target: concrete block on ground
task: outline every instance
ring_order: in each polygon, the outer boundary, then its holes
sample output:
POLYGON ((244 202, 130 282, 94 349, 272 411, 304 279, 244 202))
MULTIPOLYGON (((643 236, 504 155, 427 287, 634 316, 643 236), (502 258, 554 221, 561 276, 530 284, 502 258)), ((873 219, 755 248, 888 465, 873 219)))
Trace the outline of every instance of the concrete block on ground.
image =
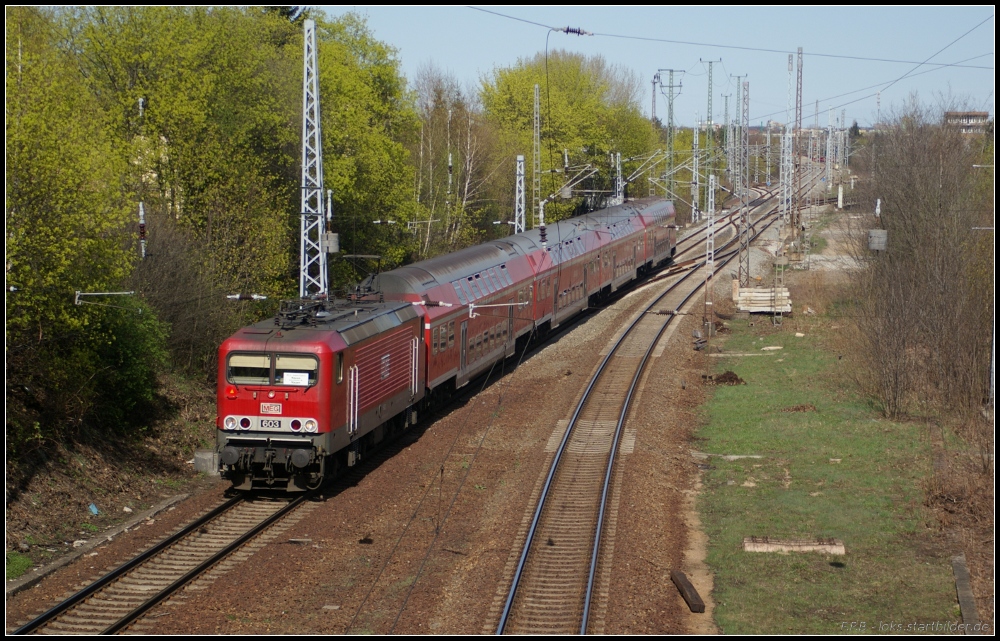
POLYGON ((195 471, 205 473, 211 475, 219 473, 219 462, 218 453, 214 450, 196 450, 194 460, 195 471))

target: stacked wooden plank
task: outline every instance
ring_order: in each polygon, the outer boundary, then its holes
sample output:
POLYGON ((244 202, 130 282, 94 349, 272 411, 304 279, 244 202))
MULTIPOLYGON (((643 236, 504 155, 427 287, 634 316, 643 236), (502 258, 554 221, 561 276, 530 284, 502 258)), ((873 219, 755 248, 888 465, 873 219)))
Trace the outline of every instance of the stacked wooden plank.
POLYGON ((757 313, 791 313, 792 309, 790 294, 786 287, 771 288, 763 287, 755 287, 753 288, 734 288, 734 300, 738 311, 757 313))

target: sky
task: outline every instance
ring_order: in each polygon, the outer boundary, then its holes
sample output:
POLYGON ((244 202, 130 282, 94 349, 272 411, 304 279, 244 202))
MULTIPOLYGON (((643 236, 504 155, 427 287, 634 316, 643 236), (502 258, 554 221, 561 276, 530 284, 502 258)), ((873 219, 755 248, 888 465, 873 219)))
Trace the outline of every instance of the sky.
MULTIPOLYGON (((588 55, 599 55, 638 74, 644 85, 643 110, 650 115, 652 79, 659 69, 675 69, 675 83, 682 84, 674 102, 675 123, 688 126, 706 119, 708 108, 708 61, 712 61, 713 122, 724 121, 725 94, 729 94, 730 118, 736 118, 737 75, 749 82, 749 123, 785 122, 789 95, 788 55, 803 47, 803 126, 813 126, 819 100, 819 125, 827 126, 831 108, 836 120, 845 109, 847 122, 871 127, 878 117, 903 108, 913 93, 926 105, 937 106, 948 97, 971 109, 995 114, 995 22, 993 6, 911 7, 640 7, 622 6, 560 7, 414 7, 362 6, 324 7, 330 17, 353 11, 363 15, 375 37, 395 48, 404 74, 411 82, 421 68, 431 65, 455 78, 461 86, 474 89, 497 68, 509 67, 540 52, 561 49, 588 55), (568 27, 595 34, 582 36, 549 30, 568 27), (880 89, 881 112, 875 101, 880 89)), ((657 91, 657 116, 666 119, 666 86, 657 91)))

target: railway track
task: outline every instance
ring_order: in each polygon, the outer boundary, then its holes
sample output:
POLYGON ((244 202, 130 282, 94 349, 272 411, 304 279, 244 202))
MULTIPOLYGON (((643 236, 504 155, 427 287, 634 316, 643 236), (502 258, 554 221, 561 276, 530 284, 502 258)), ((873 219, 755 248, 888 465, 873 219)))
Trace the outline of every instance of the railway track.
MULTIPOLYGON (((602 562, 602 540, 615 463, 630 405, 646 364, 660 337, 675 319, 674 312, 681 309, 700 288, 680 285, 700 272, 698 264, 652 301, 614 344, 592 378, 576 408, 557 449, 538 500, 496 629, 497 634, 580 634, 602 630, 603 625, 593 626, 594 595, 602 562)), ((753 226, 760 228, 755 237, 776 221, 774 205, 757 216, 753 226)), ((717 272, 737 255, 720 248, 717 272)), ((697 231, 684 240, 701 236, 697 231)), ((697 240, 683 251, 692 251, 697 240)))
MULTIPOLYGON (((108 574, 34 620, 14 630, 13 634, 87 634, 114 633, 128 629, 139 632, 149 623, 137 622, 154 607, 191 583, 295 510, 307 496, 295 501, 246 501, 239 498, 227 502, 141 556, 108 574)), ((602 453, 612 461, 621 437, 621 428, 628 410, 628 401, 614 412, 609 403, 593 399, 630 398, 650 352, 640 353, 642 345, 653 345, 672 318, 647 314, 639 319, 660 318, 656 323, 643 323, 643 329, 625 333, 629 344, 615 348, 608 371, 618 371, 619 375, 609 376, 590 397, 590 405, 576 410, 580 417, 566 432, 574 432, 574 439, 564 439, 567 461, 575 457, 575 468, 567 463, 562 474, 571 478, 604 479, 602 505, 606 502, 611 467, 601 468, 592 464, 602 453), (634 371, 632 379, 620 373, 634 371)), ((567 530, 553 530, 544 539, 548 548, 559 548, 560 553, 576 548, 583 550, 586 536, 577 545, 567 530)), ((567 494, 561 499, 564 505, 583 503, 587 493, 576 491, 567 494)), ((547 591, 562 590, 554 571, 550 574, 544 569, 540 572, 548 584, 547 591)), ((599 543, 590 548, 591 562, 587 582, 593 584, 599 543)), ((665 309, 677 309, 684 303, 661 297, 652 305, 665 309)), ((591 518, 590 531, 601 533, 602 507, 591 518)), ((566 511, 562 526, 579 525, 580 519, 566 511)), ((562 628, 541 627, 533 628, 526 622, 523 631, 558 631, 562 628)), ((522 631, 515 619, 508 631, 522 631)), ((589 595, 583 607, 584 614, 589 608, 589 595)), ((566 565, 566 555, 555 564, 566 565)), ((554 617, 547 614, 541 617, 546 621, 554 617)), ((582 631, 587 631, 585 613, 582 631)), ((697 241, 684 251, 696 248, 697 241)))
POLYGON ((623 334, 605 357, 580 400, 558 447, 543 488, 497 629, 497 633, 530 634, 587 634, 601 545, 600 540, 614 464, 631 401, 646 363, 658 339, 675 317, 650 313, 659 308, 678 310, 697 288, 679 288, 680 284, 697 273, 691 270, 653 301, 623 334))
POLYGON ((312 496, 303 495, 293 500, 247 499, 241 496, 229 500, 137 557, 112 571, 31 621, 14 630, 12 634, 114 634, 131 626, 150 610, 217 566, 240 549, 259 541, 280 522, 287 527, 291 515, 312 496))

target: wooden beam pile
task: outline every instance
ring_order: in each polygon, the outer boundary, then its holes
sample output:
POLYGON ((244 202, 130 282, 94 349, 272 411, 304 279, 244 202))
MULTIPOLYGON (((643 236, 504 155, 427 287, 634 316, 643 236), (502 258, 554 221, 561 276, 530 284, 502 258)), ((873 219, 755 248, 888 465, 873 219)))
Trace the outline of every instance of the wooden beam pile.
POLYGON ((738 311, 757 313, 791 313, 792 307, 790 295, 788 289, 784 287, 776 288, 734 288, 734 300, 738 311))

